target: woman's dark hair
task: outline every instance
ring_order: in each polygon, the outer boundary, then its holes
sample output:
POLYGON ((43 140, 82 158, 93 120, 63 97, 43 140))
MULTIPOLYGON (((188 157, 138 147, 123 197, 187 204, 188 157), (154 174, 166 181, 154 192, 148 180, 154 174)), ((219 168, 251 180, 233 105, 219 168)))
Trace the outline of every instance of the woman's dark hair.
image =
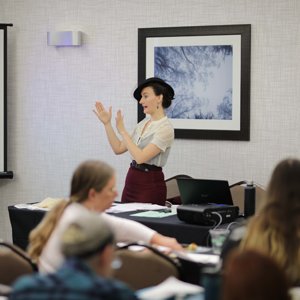
POLYGON ((146 85, 152 87, 156 96, 163 95, 163 99, 162 104, 163 108, 167 108, 171 105, 173 97, 170 93, 167 87, 164 86, 158 83, 154 82, 155 83, 149 83, 149 85, 146 85))
POLYGON ((283 269, 278 266, 277 264, 272 258, 252 250, 239 251, 233 250, 229 255, 225 263, 223 277, 222 300, 264 300, 268 299, 277 300, 289 300, 290 298, 288 291, 289 288, 285 274, 283 269))

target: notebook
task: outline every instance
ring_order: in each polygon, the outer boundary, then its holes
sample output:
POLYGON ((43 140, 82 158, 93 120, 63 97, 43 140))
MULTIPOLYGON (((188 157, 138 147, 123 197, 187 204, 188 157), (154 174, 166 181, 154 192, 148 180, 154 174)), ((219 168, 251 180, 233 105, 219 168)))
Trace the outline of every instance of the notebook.
POLYGON ((228 181, 224 180, 203 179, 185 178, 177 178, 177 182, 182 204, 204 204, 211 203, 220 204, 233 205, 233 203, 228 181))

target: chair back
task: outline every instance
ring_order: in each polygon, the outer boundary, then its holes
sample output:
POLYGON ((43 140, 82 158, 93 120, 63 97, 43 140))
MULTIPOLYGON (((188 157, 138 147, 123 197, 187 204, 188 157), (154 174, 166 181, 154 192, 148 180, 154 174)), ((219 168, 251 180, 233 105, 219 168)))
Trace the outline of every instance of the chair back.
POLYGON ((11 286, 5 285, 0 283, 0 298, 1 300, 4 299, 8 299, 12 290, 11 286))
POLYGON ((22 275, 34 273, 37 269, 37 267, 31 260, 27 254, 23 250, 16 246, 8 242, 0 241, 0 284, 11 286, 15 280, 22 275))
POLYGON ((138 247, 137 244, 130 244, 116 250, 117 257, 122 261, 121 267, 114 272, 114 278, 126 283, 130 287, 134 290, 142 289, 147 287, 154 286, 162 282, 171 276, 176 278, 180 278, 180 267, 179 263, 149 245, 138 246, 141 247, 138 251, 131 250, 132 246, 138 247))
MULTIPOLYGON (((246 181, 243 180, 230 185, 230 189, 232 197, 233 203, 234 205, 239 207, 240 214, 244 214, 244 189, 246 185, 246 181)), ((255 189, 256 193, 255 200, 255 213, 259 212, 263 205, 266 191, 265 190, 262 186, 255 184, 255 189)))
POLYGON ((183 174, 179 174, 165 180, 166 185, 167 189, 167 200, 173 204, 181 204, 181 201, 180 194, 177 182, 177 178, 192 178, 191 176, 183 174))

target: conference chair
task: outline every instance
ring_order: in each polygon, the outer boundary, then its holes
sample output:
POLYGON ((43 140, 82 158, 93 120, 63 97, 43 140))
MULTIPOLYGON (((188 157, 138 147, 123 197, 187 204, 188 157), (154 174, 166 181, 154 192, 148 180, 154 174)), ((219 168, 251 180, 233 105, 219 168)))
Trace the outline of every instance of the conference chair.
POLYGON ((173 204, 181 204, 180 194, 177 183, 177 178, 192 178, 191 176, 183 174, 179 174, 165 180, 166 185, 167 189, 167 201, 171 202, 173 204))
POLYGON ((0 299, 8 299, 8 298, 10 294, 12 289, 11 286, 6 285, 2 284, 0 284, 0 299))
MULTIPOLYGON (((244 214, 244 189, 246 185, 247 181, 243 180, 230 185, 230 189, 231 193, 232 196, 233 204, 239 207, 240 214, 244 214)), ((260 212, 258 211, 262 208, 264 201, 265 193, 266 193, 265 189, 260 185, 256 183, 254 183, 256 189, 255 206, 255 212, 260 212)))
POLYGON ((117 258, 119 258, 122 266, 114 271, 114 278, 124 282, 134 290, 136 290, 156 285, 162 282, 171 276, 179 279, 181 275, 180 263, 174 259, 166 255, 150 245, 142 245, 138 243, 133 243, 117 248, 116 251, 117 258))
POLYGON ((23 250, 16 246, 8 242, 0 240, 0 284, 9 286, 13 284, 14 281, 19 277, 26 274, 31 274, 37 271, 37 267, 23 250))

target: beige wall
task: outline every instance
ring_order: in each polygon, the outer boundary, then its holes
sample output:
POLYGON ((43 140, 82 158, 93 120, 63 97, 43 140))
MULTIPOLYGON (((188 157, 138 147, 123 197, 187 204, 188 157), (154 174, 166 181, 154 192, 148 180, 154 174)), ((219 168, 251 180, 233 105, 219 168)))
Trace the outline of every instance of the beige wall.
POLYGON ((131 95, 137 80, 137 28, 149 27, 196 26, 207 25, 252 24, 251 71, 251 142, 229 141, 176 140, 165 171, 166 177, 181 173, 204 178, 226 178, 231 183, 244 179, 251 179, 262 185, 266 185, 274 165, 285 156, 299 156, 300 152, 300 74, 300 61, 298 57, 300 50, 300 2, 296 0, 183 0, 87 0, 83 1, 75 0, 0 0, 0 21, 15 24, 9 31, 9 51, 8 118, 9 152, 8 167, 15 172, 14 180, 0 180, 1 203, 0 237, 10 239, 11 235, 7 206, 18 203, 39 201, 47 197, 67 196, 70 176, 79 162, 88 158, 98 158, 108 161, 116 168, 118 175, 118 186, 120 193, 130 159, 127 154, 117 158, 112 154, 104 136, 104 132, 92 111, 95 99, 101 99, 108 105, 123 109, 128 130, 136 124, 137 106, 131 95), (47 46, 46 37, 47 31, 78 30, 84 32, 84 43, 82 47, 58 48, 47 46))

